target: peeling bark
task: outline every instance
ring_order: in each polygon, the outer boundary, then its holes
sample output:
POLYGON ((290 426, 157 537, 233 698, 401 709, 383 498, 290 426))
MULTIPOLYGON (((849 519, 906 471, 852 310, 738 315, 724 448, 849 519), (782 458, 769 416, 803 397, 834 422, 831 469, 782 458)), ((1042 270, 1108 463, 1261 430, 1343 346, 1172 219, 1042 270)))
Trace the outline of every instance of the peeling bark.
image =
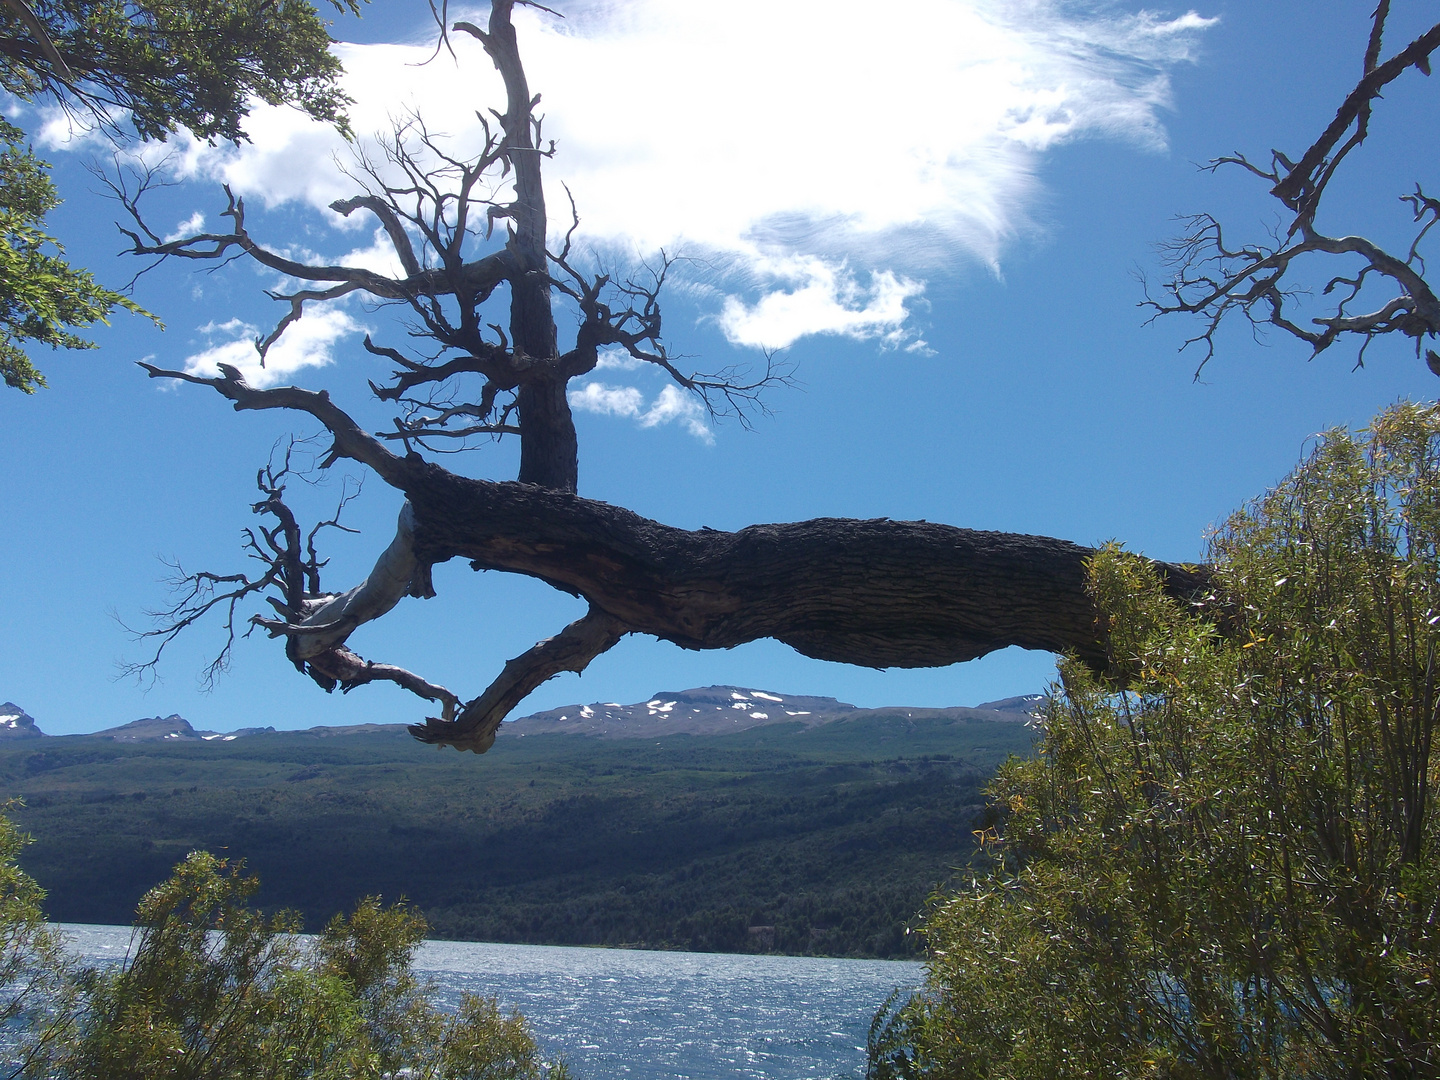
MULTIPOLYGON (((492 742, 501 719, 532 690, 559 671, 579 671, 627 633, 646 633, 690 649, 721 649, 769 637, 817 659, 881 668, 941 666, 973 659, 1007 646, 1071 653, 1100 668, 1110 665, 1107 636, 1087 591, 1087 562, 1095 549, 1047 537, 970 530, 926 522, 832 519, 752 526, 735 532, 675 529, 612 505, 532 485, 470 480, 429 465, 406 492, 415 508, 415 553, 423 564, 465 557, 475 569, 524 573, 589 601, 588 616, 511 662, 485 695, 466 706, 453 725, 435 719, 410 730, 423 741, 483 752, 492 742)), ((1172 595, 1191 600, 1209 584, 1205 568, 1155 563, 1172 595)))
POLYGON ((345 641, 353 630, 388 613, 405 596, 410 593, 419 567, 414 545, 414 517, 411 505, 407 502, 400 511, 395 537, 377 560, 371 572, 361 584, 345 592, 325 599, 306 601, 306 617, 298 623, 284 625, 282 632, 290 636, 289 652, 293 660, 310 661, 345 641))

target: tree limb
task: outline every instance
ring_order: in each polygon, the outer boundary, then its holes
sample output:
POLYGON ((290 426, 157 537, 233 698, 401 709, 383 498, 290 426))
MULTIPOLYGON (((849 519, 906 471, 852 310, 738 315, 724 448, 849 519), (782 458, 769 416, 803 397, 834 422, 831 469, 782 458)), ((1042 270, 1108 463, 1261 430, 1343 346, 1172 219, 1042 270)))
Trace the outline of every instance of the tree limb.
POLYGON ((500 724, 516 705, 547 680, 562 672, 582 672, 590 661, 613 646, 628 632, 622 623, 602 611, 592 608, 586 616, 507 663, 499 676, 481 696, 466 704, 454 721, 431 718, 424 724, 412 725, 409 730, 419 741, 483 754, 493 744, 500 724))
MULTIPOLYGON (((263 265, 311 282, 336 284, 290 295, 292 321, 308 301, 358 291, 406 302, 422 323, 411 332, 440 346, 427 364, 366 341, 366 348, 396 363, 395 386, 374 392, 415 410, 381 437, 366 432, 325 394, 292 387, 256 389, 229 365, 213 378, 141 364, 150 375, 207 385, 243 409, 293 409, 318 419, 335 440, 322 468, 343 456, 366 464, 407 498, 394 537, 363 583, 339 595, 288 586, 309 572, 299 556, 299 530, 285 523, 253 540, 271 565, 284 565, 287 598, 273 603, 280 617, 252 620, 286 642, 287 654, 328 690, 384 679, 443 705, 443 716, 412 728, 420 740, 484 752, 505 716, 537 686, 561 671, 579 671, 628 633, 646 633, 690 649, 720 649, 772 637, 811 657, 873 667, 945 666, 1009 646, 1072 653, 1097 666, 1111 666, 1110 643, 1086 588, 1090 549, 1058 539, 968 530, 930 523, 831 519, 756 525, 734 532, 678 529, 576 494, 576 437, 566 393, 568 380, 595 369, 600 347, 618 345, 720 408, 743 413, 761 389, 788 376, 771 356, 763 376, 685 374, 662 345, 659 296, 671 259, 642 281, 581 272, 570 262, 572 227, 559 254, 548 253, 541 163, 548 156, 509 17, 518 0, 493 0, 486 31, 465 22, 453 27, 478 38, 504 78, 508 107, 479 160, 446 158, 417 120, 419 137, 443 164, 426 172, 398 129, 389 159, 406 174, 399 186, 377 181, 364 195, 334 204, 339 213, 370 208, 388 233, 408 277, 397 280, 347 267, 305 266, 254 243, 245 231, 243 202, 230 200, 233 231, 166 242, 143 225, 131 196, 120 191, 143 233, 130 233, 136 252, 208 260, 243 252, 263 265), (525 574, 587 600, 588 615, 510 661, 483 694, 458 708, 458 696, 403 669, 363 661, 345 643, 355 629, 386 614, 405 595, 431 595, 430 566, 459 556, 476 568, 525 574), (522 436, 519 482, 468 480, 410 453, 397 457, 382 440, 426 446, 425 438, 518 430, 522 436), (487 224, 504 219, 510 234, 503 250, 466 263, 461 250, 483 205, 487 224), (482 339, 479 306, 502 279, 510 286, 508 333, 490 323, 499 344, 482 339), (557 290, 574 301, 582 317, 573 349, 560 353, 551 302, 557 290), (485 379, 477 396, 421 402, 404 395, 419 385, 450 396, 449 380, 473 373, 485 379), (511 202, 471 196, 471 188, 492 163, 514 179, 511 202), (452 296, 460 311, 455 318, 439 298, 452 296)), ((1204 569, 1157 564, 1173 594, 1198 602, 1209 579, 1204 569)))
MULTIPOLYGON (((1315 174, 1327 163, 1327 157, 1349 128, 1367 114, 1370 104, 1379 97, 1384 87, 1412 66, 1429 75, 1429 58, 1440 46, 1440 24, 1435 25, 1415 39, 1386 63, 1373 66, 1378 55, 1379 37, 1388 8, 1387 3, 1377 10, 1375 26, 1367 50, 1365 75, 1345 99, 1331 123, 1295 166, 1272 189, 1272 194, 1293 210, 1301 211, 1305 195, 1317 196, 1324 185, 1315 174)), ((1338 157, 1322 173, 1326 180, 1338 163, 1338 157)))
POLYGON ((326 391, 310 391, 295 387, 260 389, 249 386, 238 369, 226 364, 219 364, 220 377, 197 376, 191 373, 160 368, 142 361, 137 364, 153 378, 168 378, 209 386, 234 403, 235 411, 254 410, 289 409, 307 413, 322 423, 333 436, 333 446, 322 468, 343 456, 369 466, 389 484, 402 488, 419 463, 394 455, 378 440, 363 430, 349 415, 334 405, 326 391))
POLYGON ((355 629, 388 613, 406 595, 428 595, 428 581, 420 578, 420 566, 414 552, 413 511, 408 501, 400 510, 395 537, 379 557, 370 573, 362 583, 343 593, 306 601, 305 617, 297 621, 280 621, 254 617, 252 621, 267 628, 275 636, 286 636, 290 639, 287 650, 294 661, 308 663, 334 647, 342 645, 355 629))
POLYGON ((391 682, 425 699, 442 704, 442 716, 435 723, 454 722, 460 699, 446 688, 432 683, 405 669, 396 666, 366 661, 344 646, 336 645, 309 660, 309 671, 323 686, 326 679, 332 680, 345 693, 359 686, 378 681, 391 682))
POLYGON ((1396 333, 1414 340, 1417 358, 1425 338, 1440 335, 1440 301, 1427 282, 1420 244, 1440 216, 1440 206, 1417 187, 1414 196, 1401 196, 1412 208, 1418 229, 1404 256, 1396 256, 1361 236, 1327 236, 1315 226, 1323 193, 1344 159, 1367 138, 1373 105, 1384 88, 1412 66, 1428 76, 1431 54, 1440 48, 1440 23, 1431 27, 1382 64, 1379 57, 1390 4, 1384 0, 1376 6, 1365 50, 1362 77, 1343 102, 1333 121, 1295 164, 1279 151, 1272 151, 1270 170, 1259 168, 1240 154, 1219 158, 1208 166, 1237 165, 1271 184, 1271 194, 1286 207, 1290 219, 1275 230, 1270 243, 1228 249, 1219 222, 1207 214, 1190 217, 1191 231, 1166 247, 1173 274, 1159 299, 1147 292, 1145 304, 1157 314, 1186 313, 1201 316, 1205 328, 1182 346, 1205 345, 1196 376, 1213 355, 1215 333, 1228 316, 1238 313, 1256 327, 1272 326, 1306 342, 1316 356, 1346 335, 1360 339, 1356 366, 1362 365, 1369 345, 1377 338, 1396 333), (1288 312, 1305 291, 1296 266, 1326 256, 1349 256, 1362 265, 1352 276, 1333 276, 1322 295, 1338 295, 1325 312, 1311 318, 1309 329, 1288 312), (1358 313, 1349 308, 1363 304, 1371 310, 1358 313))

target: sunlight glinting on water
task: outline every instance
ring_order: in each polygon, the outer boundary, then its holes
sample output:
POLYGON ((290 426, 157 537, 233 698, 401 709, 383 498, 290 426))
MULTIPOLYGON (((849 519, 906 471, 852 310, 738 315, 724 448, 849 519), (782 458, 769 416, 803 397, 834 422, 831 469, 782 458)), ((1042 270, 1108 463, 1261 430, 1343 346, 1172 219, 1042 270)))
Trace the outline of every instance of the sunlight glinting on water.
MULTIPOLYGON (((865 1035, 874 1012, 893 990, 917 988, 922 979, 921 964, 908 962, 601 949, 432 941, 423 944, 414 962, 417 973, 435 980, 440 1000, 453 1005, 465 992, 491 997, 527 1016, 548 1057, 565 1059, 579 1080, 624 1076, 636 1080, 834 1080, 863 1074, 865 1035)), ((131 940, 130 928, 62 925, 74 949, 90 961, 121 961, 131 940)))

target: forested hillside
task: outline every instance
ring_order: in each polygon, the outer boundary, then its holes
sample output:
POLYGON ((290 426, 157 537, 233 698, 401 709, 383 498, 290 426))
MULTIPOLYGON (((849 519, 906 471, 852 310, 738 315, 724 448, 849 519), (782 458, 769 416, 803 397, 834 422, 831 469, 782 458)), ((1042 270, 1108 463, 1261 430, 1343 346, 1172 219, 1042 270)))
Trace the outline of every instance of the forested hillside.
POLYGON ((99 736, 28 739, 0 744, 0 787, 26 803, 14 816, 36 839, 22 863, 51 894, 46 911, 56 921, 127 923, 141 894, 195 847, 245 861, 262 879, 261 905, 297 907, 313 929, 366 894, 408 898, 425 912, 436 936, 491 941, 888 956, 913 952, 906 930, 930 892, 973 855, 984 784, 1007 754, 1027 752, 1033 733, 1015 714, 896 712, 864 712, 808 728, 799 722, 773 723, 732 734, 634 739, 536 732, 501 738, 478 769, 473 758, 421 746, 400 727, 251 734, 237 740, 121 740, 99 736))

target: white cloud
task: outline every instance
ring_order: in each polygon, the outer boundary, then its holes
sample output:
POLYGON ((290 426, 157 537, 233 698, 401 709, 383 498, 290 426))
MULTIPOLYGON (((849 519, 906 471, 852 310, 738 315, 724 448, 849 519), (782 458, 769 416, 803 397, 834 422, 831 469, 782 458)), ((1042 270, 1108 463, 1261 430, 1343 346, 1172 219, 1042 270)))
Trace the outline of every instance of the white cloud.
POLYGON ((691 435, 707 443, 714 443, 713 434, 705 420, 705 410, 694 396, 672 384, 666 384, 647 409, 644 395, 638 388, 630 386, 615 387, 599 382, 591 382, 569 391, 568 400, 573 409, 611 416, 634 419, 641 428, 650 428, 678 421, 691 435))
POLYGON ((201 211, 197 210, 186 220, 178 224, 175 230, 164 237, 164 242, 170 243, 201 232, 205 223, 205 214, 201 211))
POLYGON ((337 260, 340 265, 364 269, 377 273, 397 278, 405 276, 403 267, 393 245, 388 238, 383 228, 376 228, 370 245, 363 248, 356 248, 337 260))
POLYGON ((213 322, 199 328, 206 337, 226 339, 186 358, 183 369, 190 374, 210 377, 218 374, 218 365, 224 363, 238 368, 250 385, 263 388, 284 383, 303 368, 325 366, 333 362, 332 347, 344 336, 365 329, 341 308, 332 306, 307 311, 305 317, 290 326, 285 335, 269 349, 263 366, 254 342, 260 333, 257 327, 237 319, 218 324, 213 322))
MULTIPOLYGON (((1152 150, 1165 145, 1160 113, 1170 104, 1169 68, 1193 58, 1199 34, 1214 21, 1189 13, 1173 19, 1064 0, 912 0, 883 10, 864 0, 734 0, 722 5, 683 0, 572 0, 563 20, 523 7, 515 13, 532 90, 542 92, 546 137, 558 140, 559 154, 546 166, 553 220, 564 229, 564 180, 578 198, 584 240, 615 253, 685 252, 722 267, 718 320, 733 341, 777 345, 816 332, 903 342, 904 300, 920 295, 925 277, 965 259, 996 268, 1007 245, 1029 231, 1043 153, 1075 138, 1101 137, 1152 150)), ((458 66, 445 54, 426 66, 414 66, 434 52, 426 27, 424 44, 339 45, 357 133, 389 130, 391 117, 418 108, 431 130, 452 136, 460 153, 480 145, 475 110, 504 105, 501 82, 476 42, 455 34, 458 66)), ((342 139, 294 110, 261 106, 248 122, 253 144, 217 148, 182 139, 173 166, 181 175, 219 180, 268 205, 299 199, 319 208, 357 191, 338 163, 352 160, 342 139)), ((364 227, 374 220, 357 212, 344 227, 364 227)))
POLYGON ((692 435, 708 443, 713 442, 713 435, 705 421, 705 412, 695 397, 672 384, 667 384, 662 390, 650 407, 639 419, 640 426, 647 428, 678 421, 692 435))
POLYGON ((634 387, 613 387, 597 382, 591 382, 569 392, 568 400, 572 408, 603 415, 637 418, 643 410, 644 398, 640 390, 634 387))
POLYGON ((845 265, 813 256, 765 266, 767 283, 759 299, 751 305, 736 296, 727 297, 717 321, 731 343, 768 348, 784 348, 803 336, 819 333, 842 334, 859 338, 881 338, 893 346, 902 343, 905 333, 903 327, 908 315, 905 302, 923 292, 922 284, 887 271, 872 272, 870 286, 864 289, 845 265))
POLYGON ((633 371, 644 367, 647 362, 631 355, 623 349, 615 347, 610 347, 599 350, 595 370, 633 371))

